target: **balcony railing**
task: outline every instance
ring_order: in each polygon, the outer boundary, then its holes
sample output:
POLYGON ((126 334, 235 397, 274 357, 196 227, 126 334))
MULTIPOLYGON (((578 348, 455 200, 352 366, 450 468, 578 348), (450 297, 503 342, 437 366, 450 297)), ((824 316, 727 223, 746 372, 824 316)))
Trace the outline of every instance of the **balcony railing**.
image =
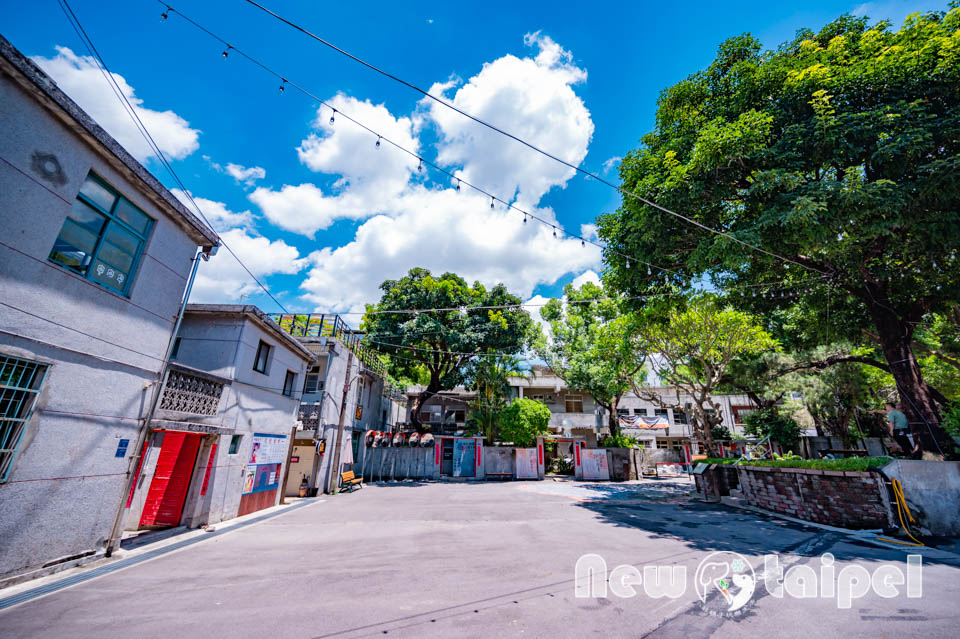
POLYGON ((198 415, 212 416, 217 414, 223 390, 224 383, 198 373, 189 372, 178 367, 171 367, 159 404, 160 410, 165 410, 198 415))

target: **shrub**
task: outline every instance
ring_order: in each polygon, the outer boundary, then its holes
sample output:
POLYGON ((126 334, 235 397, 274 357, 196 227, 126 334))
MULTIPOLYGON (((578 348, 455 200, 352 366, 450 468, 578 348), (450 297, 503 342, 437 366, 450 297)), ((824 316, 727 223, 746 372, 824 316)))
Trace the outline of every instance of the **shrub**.
POLYGON ((788 448, 797 448, 803 430, 799 423, 790 416, 782 414, 775 408, 765 408, 752 412, 744 417, 744 432, 748 435, 762 438, 770 435, 773 440, 788 448))
POLYGON ((643 447, 636 438, 621 434, 616 435, 608 435, 599 441, 599 446, 605 448, 641 448, 643 447))
POLYGON ((499 434, 502 441, 511 442, 518 447, 530 447, 534 445, 538 436, 549 433, 548 425, 551 415, 549 408, 541 402, 525 398, 517 398, 505 409, 501 413, 499 417, 499 434))

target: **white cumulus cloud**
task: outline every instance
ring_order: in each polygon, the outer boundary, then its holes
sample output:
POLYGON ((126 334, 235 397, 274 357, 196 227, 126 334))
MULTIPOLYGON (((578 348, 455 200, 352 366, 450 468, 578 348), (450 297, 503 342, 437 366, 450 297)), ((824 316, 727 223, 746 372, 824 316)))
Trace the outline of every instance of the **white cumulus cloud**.
MULTIPOLYGON (((194 201, 206 219, 218 233, 237 227, 248 227, 253 225, 253 216, 248 209, 241 212, 230 211, 224 203, 211 200, 191 194, 194 201)), ((180 200, 189 211, 196 214, 196 209, 184 191, 175 188, 170 191, 180 200)))
MULTIPOLYGON (((50 58, 35 56, 30 58, 53 78, 59 87, 138 160, 142 162, 153 156, 153 151, 145 140, 92 57, 76 55, 70 48, 57 46, 57 56, 50 58)), ((187 121, 172 111, 159 111, 146 108, 122 75, 114 73, 113 77, 162 152, 170 158, 181 159, 189 155, 198 148, 198 138, 200 131, 190 127, 187 121)))
MULTIPOLYGON (((234 228, 219 234, 222 239, 256 277, 262 281, 268 276, 276 274, 297 274, 307 265, 306 259, 300 257, 298 249, 282 241, 254 235, 245 228, 234 228)), ((216 256, 200 264, 191 297, 192 302, 204 303, 237 301, 241 295, 249 295, 262 290, 226 248, 221 248, 216 256)))
POLYGON ((257 180, 265 178, 266 174, 265 169, 259 166, 249 167, 245 167, 241 165, 233 163, 228 163, 224 168, 225 172, 236 180, 248 186, 252 186, 257 180))

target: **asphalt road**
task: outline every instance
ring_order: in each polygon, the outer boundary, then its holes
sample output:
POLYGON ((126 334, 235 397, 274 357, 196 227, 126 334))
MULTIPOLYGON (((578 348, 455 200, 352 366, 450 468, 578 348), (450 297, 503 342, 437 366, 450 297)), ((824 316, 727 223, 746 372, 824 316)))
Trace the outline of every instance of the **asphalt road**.
POLYGON ((925 637, 957 637, 960 619, 960 556, 943 554, 922 560, 922 597, 908 598, 903 585, 895 597, 885 599, 872 591, 839 610, 836 598, 776 598, 763 588, 763 554, 777 553, 782 566, 809 566, 820 575, 822 553, 833 553, 837 575, 847 566, 863 566, 870 572, 887 563, 906 574, 906 550, 879 548, 846 535, 691 500, 688 479, 614 484, 558 482, 514 483, 404 483, 376 486, 334 497, 8 609, 0 613, 0 638, 189 638, 466 637, 751 637, 925 637), (576 598, 575 564, 587 552, 600 555, 611 570, 617 565, 686 567, 688 585, 678 598, 646 596, 642 584, 636 597, 576 598), (702 602, 694 585, 697 565, 715 550, 742 554, 759 583, 748 603, 734 613, 726 612, 726 599, 714 587, 702 602))

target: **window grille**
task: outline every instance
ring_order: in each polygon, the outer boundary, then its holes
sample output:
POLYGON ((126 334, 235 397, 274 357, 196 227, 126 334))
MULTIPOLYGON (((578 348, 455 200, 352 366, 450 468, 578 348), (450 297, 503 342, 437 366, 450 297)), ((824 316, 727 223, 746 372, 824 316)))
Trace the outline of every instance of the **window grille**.
POLYGON ((177 370, 171 370, 161 397, 159 408, 165 410, 212 416, 217 414, 221 396, 223 391, 223 384, 218 382, 177 370))
POLYGON ((46 374, 47 366, 28 360, 0 355, 0 482, 6 481, 17 453, 26 426, 32 413, 46 374))

